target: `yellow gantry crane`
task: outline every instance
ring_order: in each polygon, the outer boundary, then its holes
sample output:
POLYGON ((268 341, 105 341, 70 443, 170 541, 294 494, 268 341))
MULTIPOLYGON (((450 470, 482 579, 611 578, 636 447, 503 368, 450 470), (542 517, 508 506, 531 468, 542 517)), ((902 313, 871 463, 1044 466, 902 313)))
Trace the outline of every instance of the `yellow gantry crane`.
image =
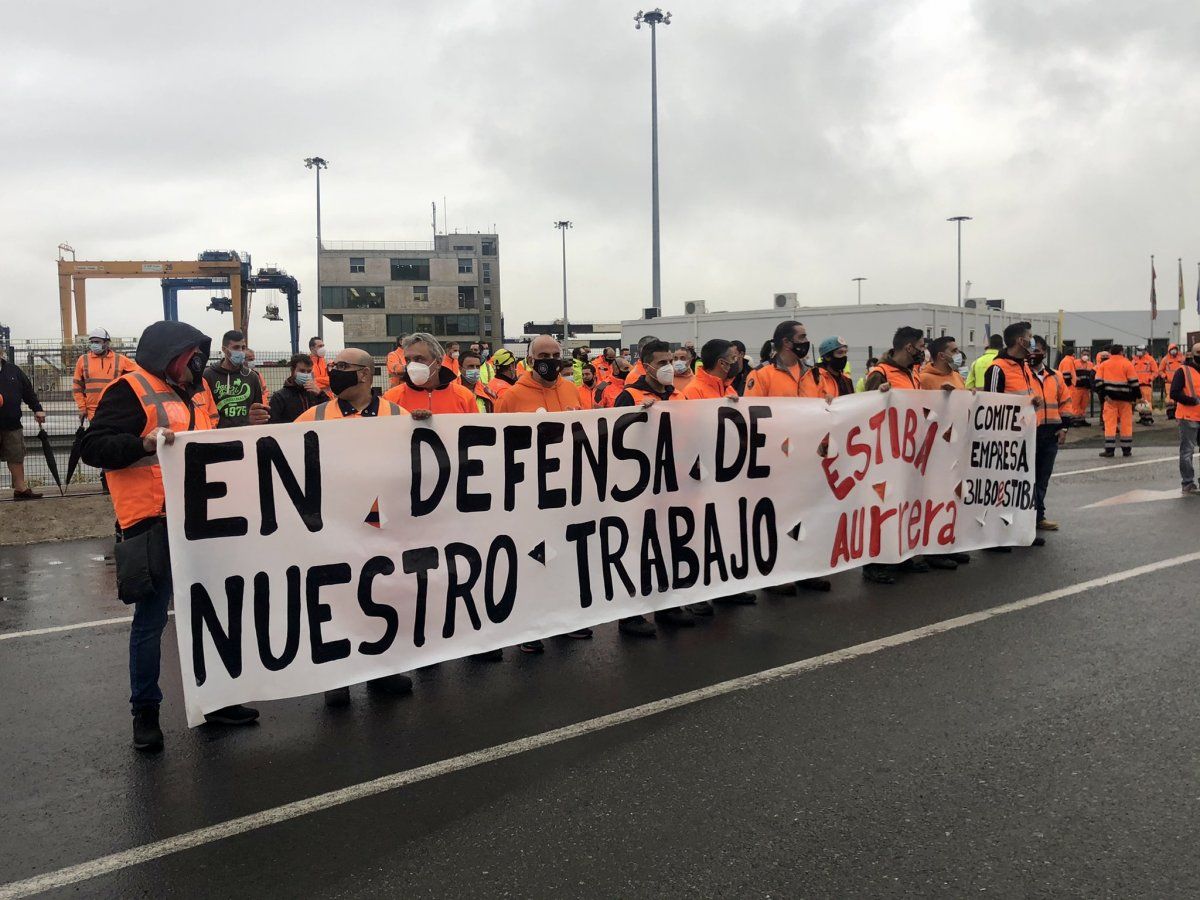
POLYGON ((63 340, 65 344, 73 343, 76 333, 87 334, 86 297, 86 280, 92 278, 227 278, 231 296, 234 327, 248 334, 249 314, 249 261, 234 251, 204 251, 197 260, 179 261, 156 260, 116 261, 58 260, 59 297, 63 340), (79 331, 73 331, 72 314, 72 297, 74 302, 74 319, 79 331))

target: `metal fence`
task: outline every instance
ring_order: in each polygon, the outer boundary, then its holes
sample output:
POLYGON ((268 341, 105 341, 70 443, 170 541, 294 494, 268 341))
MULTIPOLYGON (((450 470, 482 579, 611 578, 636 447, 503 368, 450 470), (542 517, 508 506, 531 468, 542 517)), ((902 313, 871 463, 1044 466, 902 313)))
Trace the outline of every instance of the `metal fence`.
MULTIPOLYGON (((30 379, 46 414, 45 428, 60 476, 65 482, 70 451, 79 422, 79 414, 72 396, 72 383, 77 359, 87 349, 80 345, 64 346, 57 342, 17 342, 8 349, 8 359, 20 367, 30 379)), ((26 446, 25 477, 36 490, 57 490, 38 435, 39 428, 30 410, 23 408, 22 423, 26 446)), ((290 373, 286 363, 292 355, 286 351, 255 351, 255 367, 262 374, 268 391, 279 390, 290 373)), ((80 462, 72 479, 72 484, 99 488, 99 471, 80 462)), ((380 391, 389 388, 383 359, 376 359, 375 385, 380 391)), ((7 466, 0 465, 0 489, 6 492, 11 486, 11 478, 7 466)), ((133 358, 136 349, 135 344, 113 344, 113 350, 133 358)), ((333 358, 338 350, 330 348, 329 359, 333 358)))

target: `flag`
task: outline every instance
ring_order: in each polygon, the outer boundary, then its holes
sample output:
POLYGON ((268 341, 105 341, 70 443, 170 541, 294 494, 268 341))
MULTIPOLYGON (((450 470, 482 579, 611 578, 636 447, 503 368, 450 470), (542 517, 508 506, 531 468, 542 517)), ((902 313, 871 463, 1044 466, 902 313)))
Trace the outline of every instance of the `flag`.
POLYGON ((1154 256, 1151 257, 1152 267, 1151 290, 1150 300, 1151 310, 1151 319, 1155 320, 1157 317, 1156 276, 1154 261, 1154 256))
POLYGON ((1182 267, 1182 261, 1179 257, 1178 264, 1178 309, 1182 312, 1185 308, 1185 294, 1182 267))

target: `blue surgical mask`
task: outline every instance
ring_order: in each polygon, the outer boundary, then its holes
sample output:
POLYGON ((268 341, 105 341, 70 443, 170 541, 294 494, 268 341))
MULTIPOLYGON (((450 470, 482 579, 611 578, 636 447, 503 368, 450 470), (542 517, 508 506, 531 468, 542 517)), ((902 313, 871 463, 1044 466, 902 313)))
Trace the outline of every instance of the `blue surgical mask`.
POLYGON ((102 342, 97 341, 89 342, 89 347, 90 351, 96 354, 100 354, 103 352, 104 346, 102 342))
POLYGON ((478 380, 480 375, 480 370, 477 368, 468 368, 463 371, 463 380, 474 385, 478 380))
POLYGON ((235 367, 242 367, 246 361, 246 353, 242 350, 234 350, 229 353, 229 362, 235 367))
POLYGON ((302 386, 306 385, 311 382, 313 377, 311 372, 296 372, 294 378, 296 383, 302 386))

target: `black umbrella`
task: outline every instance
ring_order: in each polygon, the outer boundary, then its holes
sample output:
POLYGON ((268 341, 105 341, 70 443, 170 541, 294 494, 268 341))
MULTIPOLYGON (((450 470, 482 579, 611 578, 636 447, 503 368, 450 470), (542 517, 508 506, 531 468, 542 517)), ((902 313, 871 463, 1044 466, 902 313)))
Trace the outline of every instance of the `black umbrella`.
POLYGON ((69 486, 80 460, 83 438, 86 431, 86 426, 81 422, 75 434, 70 452, 69 457, 66 479, 66 484, 69 486))
POLYGON ((53 448, 51 446, 49 436, 43 427, 38 435, 49 470, 54 480, 60 491, 60 495, 64 495, 56 458, 53 448))

